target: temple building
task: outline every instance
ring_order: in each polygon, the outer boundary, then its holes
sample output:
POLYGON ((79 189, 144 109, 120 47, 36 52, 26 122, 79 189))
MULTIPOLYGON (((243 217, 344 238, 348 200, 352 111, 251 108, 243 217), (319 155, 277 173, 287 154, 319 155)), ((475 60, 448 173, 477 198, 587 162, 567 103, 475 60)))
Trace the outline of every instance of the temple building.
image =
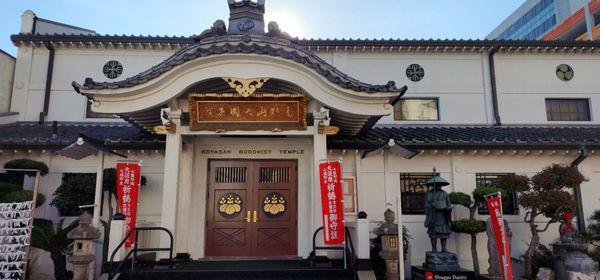
MULTIPOLYGON (((230 21, 216 20, 213 26, 190 37, 103 35, 94 31, 44 19, 29 11, 23 12, 20 33, 11 36, 12 43, 18 47, 8 113, 0 113, 0 166, 11 159, 28 158, 45 162, 51 169, 42 179, 40 191, 48 199, 36 212, 37 217, 56 220, 70 216, 50 205, 54 193, 68 173, 97 173, 99 161, 107 169, 123 158, 142 161, 142 174, 148 181, 141 187, 137 218, 138 226, 164 226, 174 234, 174 253, 188 253, 192 259, 227 257, 310 257, 314 232, 322 226, 318 164, 323 159, 343 159, 345 219, 360 260, 368 260, 371 231, 382 223, 386 209, 396 210, 398 195, 402 204, 399 216, 410 233, 410 263, 421 264, 430 245, 424 225, 426 181, 434 168, 451 184, 444 190, 471 193, 476 186, 493 185, 505 174, 533 175, 552 163, 575 164, 589 180, 580 186, 581 225, 599 205, 600 159, 595 153, 600 147, 600 81, 600 45, 599 41, 338 39, 298 39, 280 29, 276 22, 264 23, 265 1, 229 1, 230 21), (91 141, 101 150, 79 160, 58 153, 79 140, 91 141), (359 212, 366 212, 367 230, 360 230, 359 212), (270 211, 267 204, 275 201, 282 206, 270 211)), ((530 232, 516 194, 506 198, 504 214, 512 229, 512 258, 521 260, 530 232)), ((472 268, 469 235, 453 234, 447 243, 450 250, 457 253, 462 267, 472 268)), ((166 236, 153 232, 138 236, 146 246, 169 246, 166 236)), ((479 255, 482 272, 487 268, 486 236, 481 234, 479 255)), ((556 225, 542 234, 542 243, 547 244, 557 237, 556 225)), ((107 194, 95 218, 107 220, 107 194)), ((468 209, 456 206, 452 218, 468 218, 468 209)), ((480 211, 476 217, 486 219, 486 213, 480 211)))

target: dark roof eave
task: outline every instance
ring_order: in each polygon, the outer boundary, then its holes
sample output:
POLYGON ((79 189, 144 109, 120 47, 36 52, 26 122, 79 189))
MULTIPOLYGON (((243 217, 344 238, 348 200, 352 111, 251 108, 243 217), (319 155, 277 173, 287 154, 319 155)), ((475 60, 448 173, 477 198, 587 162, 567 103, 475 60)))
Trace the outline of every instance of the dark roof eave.
MULTIPOLYGON (((442 40, 438 39, 299 39, 297 38, 292 41, 299 45, 310 47, 344 47, 353 46, 384 47, 388 46, 399 47, 448 47, 469 48, 473 47, 482 48, 498 47, 503 48, 535 47, 566 48, 591 47, 595 48, 600 47, 600 41, 552 40, 545 41, 539 40, 492 40, 446 39, 442 40)), ((21 33, 11 35, 11 41, 15 44, 22 42, 46 42, 50 41, 61 42, 101 43, 150 44, 156 43, 188 45, 195 42, 193 36, 154 36, 132 35, 64 34, 41 34, 21 33)))
MULTIPOLYGON (((64 148, 70 144, 68 143, 0 143, 0 149, 7 149, 24 150, 28 149, 37 150, 56 150, 64 148)), ((106 143, 105 146, 106 148, 116 150, 140 150, 144 149, 153 150, 165 150, 165 142, 147 143, 137 143, 106 143)))

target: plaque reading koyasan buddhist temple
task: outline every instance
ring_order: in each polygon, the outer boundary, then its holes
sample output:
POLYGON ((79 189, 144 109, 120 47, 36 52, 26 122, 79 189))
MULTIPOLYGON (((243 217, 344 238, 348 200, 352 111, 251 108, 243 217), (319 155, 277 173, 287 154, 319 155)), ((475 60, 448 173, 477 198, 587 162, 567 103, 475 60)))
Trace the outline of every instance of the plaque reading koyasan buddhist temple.
POLYGON ((244 98, 234 97, 212 96, 209 94, 189 94, 190 116, 190 122, 189 126, 191 131, 206 130, 306 130, 306 101, 304 95, 296 94, 283 94, 279 95, 269 94, 265 96, 258 94, 254 97, 244 98))

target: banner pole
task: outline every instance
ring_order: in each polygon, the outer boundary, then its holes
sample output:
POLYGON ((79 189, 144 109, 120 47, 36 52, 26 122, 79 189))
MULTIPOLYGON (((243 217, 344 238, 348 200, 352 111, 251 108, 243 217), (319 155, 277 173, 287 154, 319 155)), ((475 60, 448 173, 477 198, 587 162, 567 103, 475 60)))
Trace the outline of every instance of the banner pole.
POLYGON ((397 215, 398 233, 398 240, 397 244, 399 244, 398 248, 399 254, 399 271, 398 276, 400 280, 404 280, 405 278, 404 256, 403 245, 404 245, 403 240, 403 226, 402 215, 401 208, 402 210, 401 199, 401 195, 396 196, 396 203, 397 207, 396 211, 397 215))

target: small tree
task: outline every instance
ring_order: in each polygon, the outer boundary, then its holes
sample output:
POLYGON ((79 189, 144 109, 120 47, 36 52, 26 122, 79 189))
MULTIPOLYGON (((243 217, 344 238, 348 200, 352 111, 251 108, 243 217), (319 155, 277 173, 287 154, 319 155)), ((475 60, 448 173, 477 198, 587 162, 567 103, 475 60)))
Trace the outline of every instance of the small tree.
POLYGON ((554 164, 545 168, 531 178, 531 182, 526 176, 520 175, 508 175, 501 178, 500 183, 501 188, 514 191, 521 192, 519 203, 526 211, 524 221, 529 224, 531 235, 531 241, 525 255, 524 263, 527 276, 533 276, 533 257, 535 252, 539 245, 540 238, 539 234, 547 230, 550 225, 558 221, 561 214, 568 212, 572 213, 575 208, 575 202, 569 190, 587 180, 575 167, 564 165, 554 164), (549 219, 545 224, 540 226, 535 220, 541 215, 549 219))
POLYGON ((64 228, 62 227, 64 220, 60 220, 56 226, 53 225, 52 221, 44 219, 34 219, 31 240, 31 246, 41 249, 50 253, 50 257, 54 266, 54 273, 55 279, 72 279, 72 274, 68 272, 66 268, 69 245, 74 241, 67 238, 67 234, 72 230, 78 226, 78 219, 64 228))
POLYGON ((474 270, 476 274, 480 274, 477 247, 477 234, 486 231, 486 225, 484 221, 475 219, 475 215, 479 207, 485 203, 485 195, 495 193, 500 191, 500 189, 491 187, 477 187, 473 192, 473 199, 467 194, 460 192, 453 192, 449 194, 451 203, 455 205, 461 205, 469 209, 469 219, 463 219, 452 221, 452 230, 455 232, 469 234, 471 238, 471 251, 474 270))

